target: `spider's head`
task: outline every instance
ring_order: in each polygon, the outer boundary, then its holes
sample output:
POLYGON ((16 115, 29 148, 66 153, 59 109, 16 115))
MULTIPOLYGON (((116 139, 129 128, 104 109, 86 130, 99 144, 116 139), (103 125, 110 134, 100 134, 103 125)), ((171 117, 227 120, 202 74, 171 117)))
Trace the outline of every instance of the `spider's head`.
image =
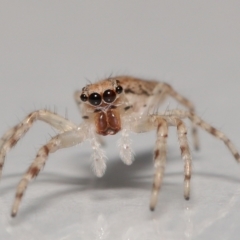
POLYGON ((120 108, 117 108, 122 105, 122 97, 123 88, 120 84, 120 81, 116 79, 107 79, 97 83, 89 85, 83 88, 80 94, 80 98, 83 104, 82 108, 84 116, 83 118, 90 122, 94 123, 96 133, 103 135, 112 135, 117 133, 121 129, 121 125, 120 108))
POLYGON ((82 89, 82 91, 80 97, 81 101, 95 108, 102 109, 114 104, 119 97, 123 90, 122 86, 119 84, 119 80, 105 80, 94 84, 88 85, 82 89))

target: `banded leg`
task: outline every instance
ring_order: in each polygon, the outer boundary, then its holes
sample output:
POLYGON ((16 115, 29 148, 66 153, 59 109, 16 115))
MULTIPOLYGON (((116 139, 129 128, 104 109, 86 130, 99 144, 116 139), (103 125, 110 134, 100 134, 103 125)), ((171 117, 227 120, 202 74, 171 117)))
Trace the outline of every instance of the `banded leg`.
POLYGON ((12 208, 11 217, 15 217, 18 211, 20 203, 22 199, 24 193, 30 181, 37 176, 40 171, 44 166, 48 158, 49 154, 54 152, 62 148, 65 148, 73 146, 78 144, 85 140, 87 136, 87 131, 84 127, 80 127, 77 129, 65 132, 54 137, 50 140, 47 144, 40 148, 33 163, 32 163, 27 171, 19 183, 17 188, 14 202, 12 208))
POLYGON ((2 170, 4 163, 5 157, 7 153, 25 134, 30 128, 36 120, 40 120, 45 122, 49 124, 61 132, 67 131, 76 128, 76 125, 72 123, 68 120, 56 114, 46 110, 40 110, 31 113, 20 123, 6 132, 3 136, 0 141, 0 175, 1 177, 2 170))
POLYGON ((203 120, 198 116, 195 113, 181 110, 173 110, 165 113, 166 116, 173 116, 177 118, 183 118, 181 119, 188 118, 192 121, 192 122, 200 127, 209 133, 214 136, 218 139, 222 140, 237 161, 238 162, 240 162, 240 155, 236 148, 229 138, 223 133, 212 126, 203 120))
MULTIPOLYGON (((165 83, 160 83, 158 87, 157 87, 155 91, 158 91, 158 89, 164 92, 165 92, 165 94, 169 95, 175 99, 177 101, 187 108, 189 111, 194 113, 195 111, 194 105, 186 98, 185 97, 181 95, 172 88, 169 84, 165 83)), ((192 124, 192 134, 194 146, 194 147, 197 151, 199 148, 199 139, 197 129, 195 124, 193 122, 192 124)))
POLYGON ((159 192, 161 186, 165 168, 166 163, 167 147, 168 127, 168 125, 165 119, 158 118, 157 134, 157 138, 155 146, 154 157, 154 161, 155 173, 154 177, 152 190, 150 202, 150 210, 154 210, 156 206, 159 192))
POLYGON ((230 151, 234 157, 237 161, 238 162, 240 162, 240 155, 236 148, 229 138, 223 133, 215 128, 209 124, 193 113, 191 112, 188 113, 188 118, 197 125, 201 127, 203 129, 210 133, 210 134, 223 141, 224 143, 230 151))
POLYGON ((137 118, 137 117, 130 118, 129 121, 128 121, 124 123, 127 129, 129 130, 137 133, 146 132, 157 129, 157 138, 155 146, 154 155, 154 164, 155 172, 153 181, 153 185, 151 194, 150 203, 150 210, 154 210, 156 206, 157 202, 158 195, 161 186, 165 168, 166 163, 167 147, 168 127, 168 123, 166 119, 158 115, 147 115, 149 116, 142 117, 142 116, 137 118))
POLYGON ((189 200, 190 196, 190 183, 192 167, 192 160, 190 152, 190 150, 187 138, 187 129, 185 125, 182 120, 178 119, 175 119, 177 128, 178 138, 180 146, 182 158, 184 161, 184 176, 185 174, 184 181, 184 196, 186 200, 189 200))

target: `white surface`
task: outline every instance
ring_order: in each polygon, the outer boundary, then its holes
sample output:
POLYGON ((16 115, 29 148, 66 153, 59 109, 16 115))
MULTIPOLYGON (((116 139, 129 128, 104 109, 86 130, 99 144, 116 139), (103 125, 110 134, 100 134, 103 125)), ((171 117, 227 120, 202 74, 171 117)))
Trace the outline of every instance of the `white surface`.
MULTIPOLYGON (((75 90, 84 86, 88 79, 93 81, 111 74, 129 74, 167 81, 176 89, 195 103, 198 114, 206 120, 226 133, 240 150, 240 115, 239 111, 240 69, 240 5, 239 1, 61 1, 0 1, 1 36, 0 73, 1 88, 0 101, 0 133, 2 134, 10 127, 17 123, 29 112, 41 108, 57 109, 59 114, 64 115, 67 107, 69 119, 75 122, 80 120, 72 95, 75 90)), ((168 164, 157 208, 154 213, 149 211, 149 199, 152 182, 152 152, 155 140, 155 133, 133 136, 136 159, 131 167, 126 166, 120 161, 116 146, 117 136, 108 138, 106 150, 109 159, 106 175, 101 179, 97 179, 91 171, 89 158, 91 150, 87 143, 51 155, 45 169, 29 187, 20 207, 20 211, 15 219, 10 219, 10 210, 18 181, 33 159, 38 148, 49 139, 49 134, 54 135, 54 131, 43 124, 37 123, 15 149, 10 152, 7 157, 0 188, 0 239, 82 239, 86 240, 115 239, 127 240, 166 239, 239 239, 240 179, 240 167, 222 143, 201 131, 201 152, 192 151, 194 159, 191 198, 189 202, 183 199, 183 167, 175 131, 171 130, 169 145, 168 164)), ((181 107, 175 103, 169 101, 169 108, 181 107)))

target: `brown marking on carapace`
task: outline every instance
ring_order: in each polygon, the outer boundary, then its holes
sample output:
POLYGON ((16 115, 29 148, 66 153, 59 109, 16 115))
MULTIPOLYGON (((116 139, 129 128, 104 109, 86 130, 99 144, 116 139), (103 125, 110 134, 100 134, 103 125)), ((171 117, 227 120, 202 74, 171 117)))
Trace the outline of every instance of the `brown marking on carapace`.
POLYGON ((123 109, 126 111, 130 109, 131 108, 133 107, 131 106, 127 106, 123 109))
POLYGON ((121 121, 119 111, 114 109, 109 109, 105 112, 101 111, 101 112, 96 113, 95 120, 96 132, 101 135, 113 135, 117 133, 121 128, 121 121))
POLYGON ((128 89, 128 88, 123 91, 127 94, 129 93, 136 94, 132 89, 128 89))
POLYGON ((147 91, 144 89, 143 89, 142 85, 139 85, 139 89, 141 90, 141 94, 143 94, 147 96, 153 95, 151 94, 147 91))
POLYGON ((88 116, 84 116, 81 118, 85 119, 89 119, 89 117, 88 116))

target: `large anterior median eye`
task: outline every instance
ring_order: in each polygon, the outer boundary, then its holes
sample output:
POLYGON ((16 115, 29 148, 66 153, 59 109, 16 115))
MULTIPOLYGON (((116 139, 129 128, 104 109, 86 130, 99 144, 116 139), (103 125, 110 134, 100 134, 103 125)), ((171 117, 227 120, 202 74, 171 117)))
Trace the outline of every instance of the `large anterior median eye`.
POLYGON ((92 105, 96 106, 100 104, 102 100, 101 99, 101 95, 97 93, 93 93, 92 94, 91 93, 89 97, 89 101, 92 105))
POLYGON ((106 90, 103 94, 103 100, 107 103, 111 103, 116 99, 116 95, 114 91, 109 89, 110 90, 106 90))

